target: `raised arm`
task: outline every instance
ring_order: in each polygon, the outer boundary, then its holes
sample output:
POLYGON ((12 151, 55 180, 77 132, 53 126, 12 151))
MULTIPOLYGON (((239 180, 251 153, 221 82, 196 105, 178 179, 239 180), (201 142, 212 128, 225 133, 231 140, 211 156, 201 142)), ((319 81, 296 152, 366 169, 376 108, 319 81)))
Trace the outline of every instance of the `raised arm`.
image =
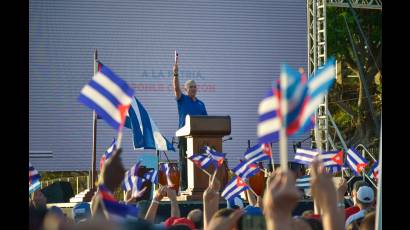
POLYGON ((204 191, 203 196, 203 205, 204 209, 203 216, 204 229, 208 229, 208 226, 214 213, 218 211, 219 205, 219 190, 221 185, 220 184, 219 180, 216 178, 217 170, 216 170, 213 175, 209 178, 209 184, 208 188, 204 191))
POLYGON ((167 190, 167 195, 171 202, 171 217, 180 217, 180 211, 176 196, 176 191, 173 189, 168 187, 167 190))
POLYGON ((316 202, 318 202, 321 209, 323 211, 322 216, 323 230, 344 230, 344 207, 337 207, 337 202, 338 198, 336 189, 332 180, 332 176, 324 172, 324 166, 318 160, 314 160, 312 164, 311 184, 312 194, 316 202))
POLYGON ((173 69, 173 83, 174 93, 177 101, 178 100, 179 100, 181 96, 181 91, 179 83, 178 72, 178 65, 176 64, 174 64, 173 69))
POLYGON ((145 217, 145 220, 149 221, 152 223, 154 223, 158 207, 159 203, 166 194, 166 187, 161 185, 152 201, 148 210, 145 217))

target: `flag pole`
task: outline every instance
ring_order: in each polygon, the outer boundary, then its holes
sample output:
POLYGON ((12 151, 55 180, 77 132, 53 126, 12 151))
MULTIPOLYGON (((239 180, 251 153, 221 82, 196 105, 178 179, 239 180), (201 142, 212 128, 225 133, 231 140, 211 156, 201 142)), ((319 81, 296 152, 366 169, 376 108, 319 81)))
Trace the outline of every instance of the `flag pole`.
POLYGON ((271 157, 272 171, 272 175, 274 173, 275 169, 274 161, 273 157, 273 153, 272 142, 270 143, 271 149, 271 157))
MULTIPOLYGON (((210 173, 203 169, 199 167, 200 169, 210 177, 212 177, 212 175, 210 173)), ((216 170, 215 169, 215 171, 216 171, 216 170)))
MULTIPOLYGON (((382 229, 382 188, 381 190, 382 182, 382 124, 380 127, 380 136, 379 155, 379 163, 380 167, 378 175, 377 194, 377 199, 376 216, 376 220, 375 229, 380 230, 378 229, 382 229)), ((379 122, 382 122, 382 118, 381 121, 379 122)))
MULTIPOLYGON (((249 183, 246 183, 250 191, 257 197, 258 197, 258 193, 257 195, 256 193, 252 188, 249 183)), ((249 181, 250 180, 246 181, 249 182, 249 181)))
MULTIPOLYGON (((93 136, 92 155, 92 161, 91 178, 89 187, 90 187, 92 191, 95 187, 95 184, 97 175, 96 170, 96 150, 97 130, 97 115, 94 109, 93 111, 93 136)), ((98 71, 98 53, 97 49, 95 49, 93 57, 94 61, 94 76, 98 71)))
MULTIPOLYGON (((280 107, 280 112, 282 120, 281 124, 280 135, 280 156, 281 170, 286 171, 288 170, 288 165, 287 144, 286 123, 287 106, 285 98, 286 98, 287 78, 287 76, 282 73, 281 72, 280 79, 281 88, 280 107)), ((283 65, 282 68, 284 68, 283 65)))

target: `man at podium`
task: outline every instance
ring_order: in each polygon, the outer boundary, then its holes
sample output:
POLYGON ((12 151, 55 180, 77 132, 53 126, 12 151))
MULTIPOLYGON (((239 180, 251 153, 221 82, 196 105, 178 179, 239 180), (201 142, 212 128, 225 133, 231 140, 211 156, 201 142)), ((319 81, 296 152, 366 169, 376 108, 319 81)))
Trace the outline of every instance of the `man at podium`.
MULTIPOLYGON (((178 76, 178 65, 176 62, 173 67, 173 84, 174 92, 177 103, 179 118, 179 127, 177 128, 182 128, 185 124, 185 119, 186 115, 208 115, 204 103, 196 97, 197 89, 196 84, 194 80, 189 80, 185 82, 184 87, 186 91, 187 95, 183 94, 180 88, 178 76)), ((185 137, 179 137, 179 161, 181 190, 187 189, 187 157, 186 159, 187 142, 185 137)))

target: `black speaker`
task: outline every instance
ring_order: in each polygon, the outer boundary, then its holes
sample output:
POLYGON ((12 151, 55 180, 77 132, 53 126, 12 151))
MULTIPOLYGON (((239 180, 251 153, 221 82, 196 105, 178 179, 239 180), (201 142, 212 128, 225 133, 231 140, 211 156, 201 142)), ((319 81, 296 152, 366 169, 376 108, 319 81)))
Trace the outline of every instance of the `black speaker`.
POLYGON ((47 199, 47 203, 64 203, 69 202, 70 198, 74 197, 74 193, 70 183, 68 182, 56 182, 41 190, 44 195, 47 199))

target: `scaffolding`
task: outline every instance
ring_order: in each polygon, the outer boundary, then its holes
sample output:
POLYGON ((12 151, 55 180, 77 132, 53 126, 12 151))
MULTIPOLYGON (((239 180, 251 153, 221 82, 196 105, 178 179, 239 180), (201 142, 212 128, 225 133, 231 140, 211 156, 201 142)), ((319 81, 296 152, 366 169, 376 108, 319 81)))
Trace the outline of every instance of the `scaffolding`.
MULTIPOLYGON (((350 7, 354 8, 369 9, 382 10, 382 0, 352 0, 349 5, 349 0, 307 0, 307 20, 308 42, 308 70, 309 76, 315 77, 316 70, 320 69, 322 65, 326 63, 327 59, 327 37, 326 33, 327 29, 326 24, 326 7, 350 7)), ((315 113, 315 134, 312 140, 312 146, 315 145, 317 149, 327 151, 329 151, 329 143, 333 145, 334 142, 329 134, 328 105, 328 98, 327 94, 315 113)))

